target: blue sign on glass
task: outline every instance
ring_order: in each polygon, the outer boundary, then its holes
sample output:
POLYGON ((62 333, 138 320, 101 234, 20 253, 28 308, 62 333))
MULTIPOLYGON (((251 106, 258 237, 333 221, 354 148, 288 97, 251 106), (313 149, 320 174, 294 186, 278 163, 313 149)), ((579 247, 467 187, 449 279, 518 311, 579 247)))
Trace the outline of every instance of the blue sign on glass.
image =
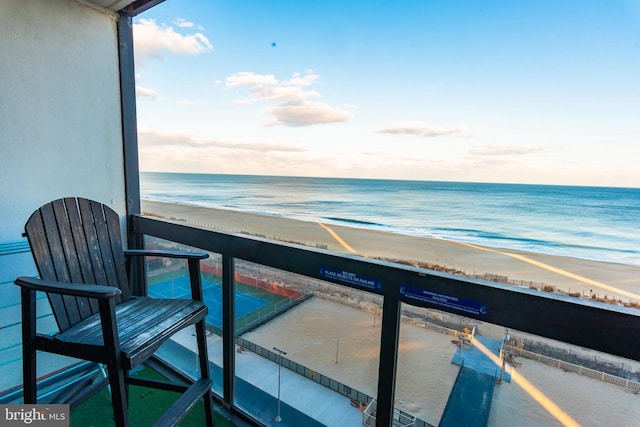
POLYGON ((480 302, 468 299, 440 293, 422 289, 408 285, 401 285, 399 292, 401 296, 405 298, 428 303, 465 313, 483 317, 487 315, 487 308, 485 303, 480 302))
POLYGON ((381 291, 382 287, 382 283, 380 280, 358 275, 358 274, 342 270, 324 267, 320 267, 320 275, 323 277, 359 287, 360 288, 370 290, 381 291))

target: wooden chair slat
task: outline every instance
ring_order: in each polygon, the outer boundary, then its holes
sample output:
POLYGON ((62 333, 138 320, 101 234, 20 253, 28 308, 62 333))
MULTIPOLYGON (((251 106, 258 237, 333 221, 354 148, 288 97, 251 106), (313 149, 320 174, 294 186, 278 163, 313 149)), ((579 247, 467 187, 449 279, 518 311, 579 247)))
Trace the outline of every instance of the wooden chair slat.
POLYGON ((89 200, 79 199, 78 204, 80 219, 83 229, 84 237, 87 244, 87 251, 95 278, 95 284, 104 285, 109 285, 102 264, 102 260, 99 247, 98 238, 94 224, 94 222, 89 200))
POLYGON ((111 254, 113 258, 115 271, 120 290, 122 291, 124 301, 128 300, 131 296, 131 291, 128 282, 128 277, 126 267, 126 263, 123 248, 119 216, 112 210, 105 210, 105 220, 108 232, 112 250, 111 254))
MULTIPOLYGON (((80 265, 81 264, 78 256, 79 252, 76 247, 67 211, 64 203, 61 199, 52 203, 53 211, 55 216, 60 239, 61 248, 61 252, 64 257, 66 266, 69 276, 69 281, 73 283, 83 283, 84 279, 80 265)), ((75 305, 77 308, 80 319, 85 319, 93 314, 90 306, 89 299, 80 297, 74 297, 75 305)), ((71 319, 70 323, 75 323, 71 319)))
MULTIPOLYGON (((119 336, 122 350, 135 348, 139 346, 144 346, 146 341, 154 338, 162 330, 168 327, 182 317, 196 315, 200 313, 204 305, 196 301, 190 300, 180 300, 158 299, 147 297, 140 297, 116 306, 116 314, 119 336), (140 333, 141 329, 145 333, 140 333)), ((73 343, 93 345, 103 345, 101 329, 100 318, 97 314, 54 337, 58 340, 73 343)))
MULTIPOLYGON (((25 227, 25 231, 27 235, 33 256, 36 261, 36 267, 41 278, 57 278, 53 261, 47 240, 41 211, 37 210, 30 217, 25 227)), ((70 325, 64 306, 64 301, 62 296, 58 294, 48 294, 48 297, 54 317, 61 331, 68 329, 70 325)))
POLYGON ((94 225, 97 235, 99 252, 102 260, 102 266, 104 270, 108 287, 109 286, 120 287, 115 267, 115 262, 113 256, 113 249, 103 210, 102 211, 103 206, 96 202, 90 202, 90 209, 94 225))
MULTIPOLYGON (((82 277, 82 282, 87 283, 92 283, 97 284, 94 272, 88 250, 88 247, 79 213, 77 202, 75 198, 65 198, 64 201, 69 222, 77 254, 80 269, 82 277)), ((93 299, 89 299, 91 315, 98 312, 98 306, 97 301, 93 299)))
POLYGON ((66 280, 59 277, 59 280, 80 283, 83 279, 79 268, 79 264, 74 242, 71 233, 70 226, 65 207, 61 200, 59 200, 51 203, 52 213, 54 224, 48 225, 47 229, 55 227, 56 235, 49 238, 50 243, 54 252, 58 252, 56 258, 60 258, 59 262, 64 264, 64 266, 57 266, 55 270, 65 270, 66 280))
MULTIPOLYGON (((60 225, 55 215, 53 204, 47 204, 40 209, 45 230, 46 238, 48 243, 55 274, 53 278, 48 277, 44 279, 55 279, 62 282, 71 282, 71 278, 67 266, 64 249, 60 235, 60 228, 64 227, 64 220, 62 217, 60 225)), ((65 314, 60 313, 59 317, 66 316, 70 325, 72 325, 82 320, 75 297, 65 295, 63 298, 63 303, 62 307, 52 307, 52 310, 64 310, 65 314)))

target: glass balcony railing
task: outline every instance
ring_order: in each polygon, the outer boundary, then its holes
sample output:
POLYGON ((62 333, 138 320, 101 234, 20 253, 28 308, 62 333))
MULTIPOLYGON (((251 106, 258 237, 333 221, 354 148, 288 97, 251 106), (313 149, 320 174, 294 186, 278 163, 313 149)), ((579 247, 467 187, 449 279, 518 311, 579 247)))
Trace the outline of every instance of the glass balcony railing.
MULTIPOLYGON (((133 229, 141 244, 151 247, 189 247, 209 251, 212 256, 202 264, 205 300, 208 305, 209 352, 215 381, 213 392, 224 405, 265 425, 281 426, 314 425, 344 426, 515 425, 632 425, 640 415, 640 311, 634 309, 379 261, 255 237, 223 233, 146 217, 133 217, 133 229)), ((176 297, 186 292, 183 266, 149 259, 147 266, 148 292, 159 297, 176 297)), ((162 348, 159 355, 168 363, 188 375, 196 374, 195 337, 187 330, 162 348)))

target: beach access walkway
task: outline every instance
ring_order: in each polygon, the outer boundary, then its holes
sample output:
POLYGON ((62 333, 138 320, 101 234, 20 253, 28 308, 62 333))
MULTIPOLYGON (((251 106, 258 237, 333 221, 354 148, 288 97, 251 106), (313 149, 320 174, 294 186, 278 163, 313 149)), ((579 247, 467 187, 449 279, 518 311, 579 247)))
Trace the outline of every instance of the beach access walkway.
MULTIPOLYGON (((236 404, 255 416, 267 425, 282 427, 295 426, 362 426, 362 412, 357 408, 352 406, 349 398, 283 367, 280 370, 280 422, 274 422, 278 412, 277 390, 278 382, 278 364, 249 351, 236 354, 236 379, 235 394, 236 404)), ((180 369, 186 372, 193 372, 197 366, 195 355, 185 355, 185 349, 191 353, 195 352, 195 339, 190 328, 175 335, 175 341, 169 341, 162 349, 180 369)), ((222 394, 222 342, 220 337, 214 335, 207 338, 211 371, 214 382, 214 392, 222 394)))
POLYGON ((495 376, 480 372, 468 367, 462 366, 458 374, 439 424, 440 427, 458 427, 462 426, 469 427, 487 427, 495 383, 495 376))
POLYGON ((501 373, 502 367, 496 364, 500 352, 501 342, 485 337, 475 336, 471 341, 471 347, 467 349, 462 343, 452 359, 453 363, 461 366, 438 426, 444 427, 453 426, 486 427, 488 422, 496 380, 501 378, 509 383, 511 379, 511 366, 505 366, 505 372, 501 373))

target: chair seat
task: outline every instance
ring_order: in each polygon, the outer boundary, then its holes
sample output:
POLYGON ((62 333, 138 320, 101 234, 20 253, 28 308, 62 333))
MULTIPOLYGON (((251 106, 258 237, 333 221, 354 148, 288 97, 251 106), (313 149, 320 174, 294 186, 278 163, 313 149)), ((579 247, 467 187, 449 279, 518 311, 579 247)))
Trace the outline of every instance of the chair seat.
MULTIPOLYGON (((116 306, 116 317, 122 361, 126 368, 130 369, 142 362, 164 342, 176 332, 185 327, 194 324, 203 319, 207 315, 208 309, 202 302, 184 299, 159 299, 148 297, 139 297, 116 306)), ((99 315, 96 314, 55 336, 55 340, 68 343, 98 346, 103 346, 102 328, 99 315)))

